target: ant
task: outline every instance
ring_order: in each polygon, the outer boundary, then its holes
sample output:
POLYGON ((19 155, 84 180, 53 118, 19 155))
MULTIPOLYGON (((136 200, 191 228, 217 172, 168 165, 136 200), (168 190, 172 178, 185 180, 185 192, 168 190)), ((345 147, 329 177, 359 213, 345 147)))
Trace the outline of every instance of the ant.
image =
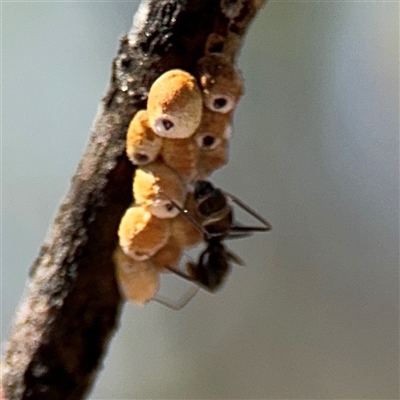
POLYGON ((230 261, 240 265, 244 265, 243 261, 235 254, 225 248, 223 240, 249 237, 252 233, 270 231, 272 227, 268 222, 235 196, 213 186, 209 181, 200 180, 195 183, 193 196, 196 204, 196 211, 201 220, 200 224, 184 209, 175 203, 172 204, 203 233, 204 240, 207 246, 200 255, 197 264, 191 261, 187 263, 187 274, 172 267, 166 268, 183 278, 196 284, 195 290, 190 291, 174 305, 163 299, 154 299, 170 308, 178 310, 185 306, 194 296, 201 287, 210 292, 214 292, 219 289, 224 282, 230 270, 230 261), (241 225, 234 220, 233 209, 229 202, 234 203, 251 215, 263 225, 261 226, 249 226, 241 225))

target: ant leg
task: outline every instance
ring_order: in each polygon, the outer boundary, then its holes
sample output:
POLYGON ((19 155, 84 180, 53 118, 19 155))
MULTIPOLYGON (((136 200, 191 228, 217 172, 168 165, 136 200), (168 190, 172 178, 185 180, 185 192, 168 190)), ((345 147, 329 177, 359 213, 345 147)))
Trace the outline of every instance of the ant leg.
POLYGON ((167 266, 168 267, 164 267, 174 273, 183 279, 184 279, 190 282, 195 282, 195 279, 188 274, 186 274, 183 272, 174 268, 167 266))
MULTIPOLYGON (((271 224, 260 215, 248 206, 245 203, 235 196, 227 192, 224 192, 227 196, 231 198, 232 201, 264 225, 264 227, 255 227, 251 229, 253 230, 268 231, 272 229, 272 228, 271 224)), ((238 227, 236 228, 246 228, 244 227, 236 226, 238 227)))
MULTIPOLYGON (((239 239, 248 237, 252 235, 252 231, 248 231, 250 232, 236 233, 232 233, 232 232, 228 234, 228 235, 224 237, 224 241, 225 240, 239 239)), ((231 228, 230 229, 231 231, 231 228)))
POLYGON ((228 250, 225 250, 225 252, 227 256, 230 260, 234 262, 238 265, 243 266, 245 266, 245 264, 243 260, 236 254, 228 250))
POLYGON ((167 299, 162 297, 157 297, 153 298, 153 300, 167 307, 176 311, 180 310, 181 309, 189 303, 192 298, 196 295, 199 289, 199 286, 195 285, 191 290, 189 289, 177 302, 173 303, 167 299))
MULTIPOLYGON (((272 228, 263 227, 259 226, 245 226, 234 224, 230 226, 230 231, 235 232, 242 232, 244 233, 243 237, 249 236, 251 233, 256 232, 263 232, 268 231, 272 228), (248 233, 248 235, 245 234, 248 233)), ((237 236, 240 237, 240 235, 237 236)))
MULTIPOLYGON (((188 289, 188 291, 175 303, 169 299, 162 297, 163 296, 154 297, 153 300, 171 309, 175 310, 179 310, 185 306, 197 293, 200 287, 196 282, 196 279, 190 275, 183 272, 175 268, 169 266, 165 266, 164 268, 174 273, 183 279, 187 280, 193 284, 192 289, 188 289)), ((193 263, 189 262, 187 265, 190 268, 193 263)))
POLYGON ((202 226, 189 214, 187 209, 183 208, 165 194, 163 195, 170 200, 173 206, 179 210, 183 216, 189 220, 203 235, 205 232, 202 226))

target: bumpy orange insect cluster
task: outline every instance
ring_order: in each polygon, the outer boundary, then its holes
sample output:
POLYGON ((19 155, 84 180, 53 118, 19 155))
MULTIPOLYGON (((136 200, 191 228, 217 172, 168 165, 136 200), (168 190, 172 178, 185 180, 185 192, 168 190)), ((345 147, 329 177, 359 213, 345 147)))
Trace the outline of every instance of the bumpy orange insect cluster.
POLYGON ((131 162, 138 166, 133 179, 134 205, 125 212, 118 229, 119 245, 114 254, 117 278, 122 293, 126 299, 138 304, 144 304, 154 298, 159 286, 159 274, 177 265, 184 250, 197 245, 203 240, 203 234, 175 205, 187 211, 193 219, 197 220, 194 201, 190 188, 195 181, 206 178, 214 171, 227 163, 232 114, 243 91, 242 81, 240 75, 230 60, 222 55, 209 53, 199 60, 194 76, 187 72, 179 69, 170 70, 159 77, 152 85, 148 96, 147 109, 138 111, 133 118, 127 131, 126 152, 131 162))

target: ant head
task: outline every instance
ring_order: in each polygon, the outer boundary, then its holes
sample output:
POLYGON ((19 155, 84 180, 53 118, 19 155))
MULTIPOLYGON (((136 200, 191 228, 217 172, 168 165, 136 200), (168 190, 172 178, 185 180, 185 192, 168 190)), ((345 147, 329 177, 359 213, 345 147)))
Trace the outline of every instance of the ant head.
POLYGON ((195 185, 194 193, 194 197, 196 201, 203 199, 214 192, 216 190, 214 186, 208 181, 202 180, 198 180, 195 185))

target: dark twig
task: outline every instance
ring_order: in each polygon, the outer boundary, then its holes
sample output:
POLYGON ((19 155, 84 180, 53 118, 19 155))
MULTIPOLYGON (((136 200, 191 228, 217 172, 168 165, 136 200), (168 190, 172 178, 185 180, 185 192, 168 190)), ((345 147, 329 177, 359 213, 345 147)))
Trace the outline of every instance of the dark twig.
POLYGON ((192 71, 197 59, 201 56, 207 39, 212 32, 226 37, 226 50, 233 57, 237 54, 245 31, 263 1, 254 0, 151 0, 142 4, 140 13, 130 33, 122 38, 119 51, 113 63, 112 78, 94 125, 87 150, 72 181, 71 186, 55 220, 53 227, 31 271, 31 279, 27 296, 17 313, 13 329, 6 348, 2 380, 4 396, 9 400, 20 399, 81 399, 91 386, 110 338, 117 325, 122 302, 115 279, 111 257, 117 243, 117 231, 120 219, 132 200, 132 176, 134 169, 124 154, 124 143, 127 126, 136 111, 145 107, 149 87, 160 74, 173 67, 192 71))

